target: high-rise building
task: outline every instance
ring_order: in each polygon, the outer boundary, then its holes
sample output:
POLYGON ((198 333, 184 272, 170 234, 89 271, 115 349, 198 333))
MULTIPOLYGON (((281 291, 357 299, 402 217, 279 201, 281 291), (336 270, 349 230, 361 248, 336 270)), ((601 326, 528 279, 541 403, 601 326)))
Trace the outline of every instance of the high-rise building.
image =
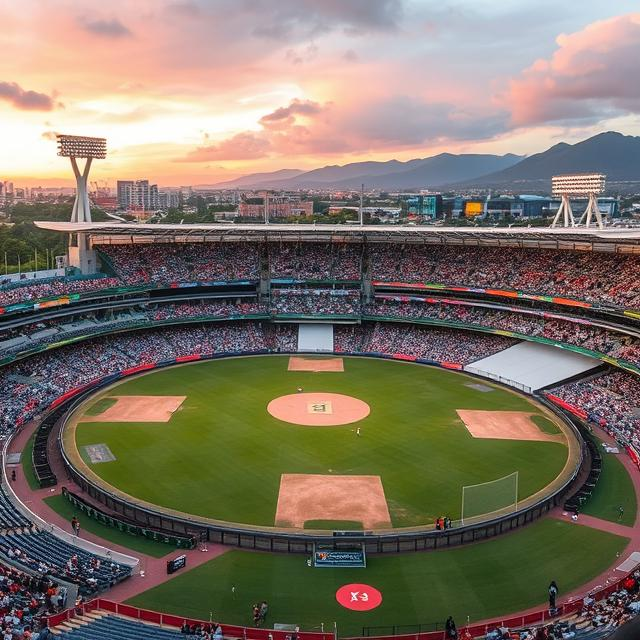
POLYGON ((167 210, 170 208, 179 208, 181 201, 181 194, 179 190, 163 190, 158 193, 158 208, 163 210, 167 210))
POLYGON ((132 181, 131 180, 123 181, 121 180, 117 181, 117 194, 118 208, 125 210, 144 211, 157 210, 159 207, 159 199, 158 188, 156 184, 150 184, 148 179, 132 181))
POLYGON ((118 208, 125 210, 129 209, 132 202, 133 181, 129 180, 117 180, 117 198, 118 208))

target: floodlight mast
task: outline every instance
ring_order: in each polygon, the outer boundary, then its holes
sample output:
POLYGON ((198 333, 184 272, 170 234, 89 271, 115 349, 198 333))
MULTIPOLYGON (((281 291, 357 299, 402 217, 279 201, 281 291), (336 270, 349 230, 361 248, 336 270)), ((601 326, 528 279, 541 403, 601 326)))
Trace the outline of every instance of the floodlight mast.
MULTIPOLYGON (((69 157, 76 179, 76 196, 72 212, 71 222, 92 222, 88 192, 88 177, 93 159, 106 159, 106 138, 64 135, 57 135, 58 155, 64 157, 69 157), (84 167, 81 171, 77 161, 78 157, 86 159, 84 167)), ((76 266, 84 273, 94 273, 96 269, 95 255, 88 245, 88 240, 84 234, 70 234, 69 251, 69 262, 71 266, 76 266)))
POLYGON ((561 203, 551 225, 552 229, 562 220, 564 228, 576 226, 569 197, 587 197, 588 201, 587 207, 582 215, 578 224, 585 223, 585 228, 590 228, 594 216, 598 227, 602 230, 604 226, 601 214, 598 207, 597 196, 605 191, 606 175, 595 173, 587 174, 572 174, 553 176, 552 181, 552 196, 561 198, 561 203))

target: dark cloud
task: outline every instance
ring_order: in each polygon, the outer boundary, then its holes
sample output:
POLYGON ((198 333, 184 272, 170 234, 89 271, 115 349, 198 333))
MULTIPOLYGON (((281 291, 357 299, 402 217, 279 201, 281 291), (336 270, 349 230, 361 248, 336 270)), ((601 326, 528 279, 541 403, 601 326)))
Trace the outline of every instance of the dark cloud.
POLYGON ((21 110, 49 111, 60 105, 56 105, 53 98, 43 93, 30 90, 25 90, 14 82, 0 82, 0 100, 4 100, 9 103, 14 107, 21 110))
POLYGON ((261 16, 261 22, 253 28, 253 34, 259 37, 277 40, 293 38, 296 34, 308 37, 315 36, 338 29, 342 29, 351 34, 361 34, 373 31, 392 31, 396 29, 403 14, 403 0, 278 0, 277 3, 254 1, 250 6, 254 13, 261 16))
POLYGON ((319 103, 312 101, 295 99, 286 107, 281 107, 270 113, 262 117, 259 122, 264 126, 268 126, 272 123, 288 120, 297 115, 311 116, 322 112, 322 107, 319 103))
POLYGON ((423 100, 407 96, 393 96, 379 101, 369 101, 367 108, 346 114, 340 126, 374 147, 378 146, 395 145, 409 146, 436 140, 459 140, 484 139, 506 130, 508 114, 504 112, 488 115, 464 111, 450 103, 429 103, 423 100))
POLYGON ((95 20, 84 19, 80 20, 80 24, 86 31, 99 36, 112 39, 118 39, 132 36, 132 32, 121 22, 117 18, 111 19, 93 19, 95 20))

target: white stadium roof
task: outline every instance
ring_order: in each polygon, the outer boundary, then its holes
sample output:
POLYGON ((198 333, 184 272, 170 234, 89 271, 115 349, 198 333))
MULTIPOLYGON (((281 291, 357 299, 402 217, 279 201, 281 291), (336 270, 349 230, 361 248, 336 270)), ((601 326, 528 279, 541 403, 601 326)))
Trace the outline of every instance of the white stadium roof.
POLYGON ((204 238, 245 239, 306 239, 356 241, 366 237, 368 241, 395 241, 432 243, 479 244, 518 244, 529 246, 591 245, 594 249, 601 245, 603 250, 612 250, 614 246, 636 246, 640 251, 640 228, 609 227, 604 229, 592 228, 506 227, 477 227, 384 225, 268 224, 240 224, 226 223, 204 224, 151 224, 104 222, 79 223, 37 221, 36 226, 43 229, 66 233, 85 233, 91 236, 105 238, 119 236, 127 236, 127 241, 180 240, 204 238))

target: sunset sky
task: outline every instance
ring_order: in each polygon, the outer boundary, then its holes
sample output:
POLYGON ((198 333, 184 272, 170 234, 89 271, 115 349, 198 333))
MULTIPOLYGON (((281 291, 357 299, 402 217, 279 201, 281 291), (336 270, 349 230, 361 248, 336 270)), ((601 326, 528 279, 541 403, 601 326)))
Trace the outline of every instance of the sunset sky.
POLYGON ((19 186, 72 184, 68 160, 56 157, 55 132, 107 137, 109 150, 107 161, 96 161, 92 177, 115 183, 118 178, 148 178, 162 185, 210 184, 249 172, 293 168, 302 169, 366 159, 407 159, 447 152, 535 153, 561 140, 573 142, 608 129, 640 136, 640 14, 637 0, 585 0, 565 2, 554 0, 135 0, 0 0, 0 180, 11 179, 19 186))

